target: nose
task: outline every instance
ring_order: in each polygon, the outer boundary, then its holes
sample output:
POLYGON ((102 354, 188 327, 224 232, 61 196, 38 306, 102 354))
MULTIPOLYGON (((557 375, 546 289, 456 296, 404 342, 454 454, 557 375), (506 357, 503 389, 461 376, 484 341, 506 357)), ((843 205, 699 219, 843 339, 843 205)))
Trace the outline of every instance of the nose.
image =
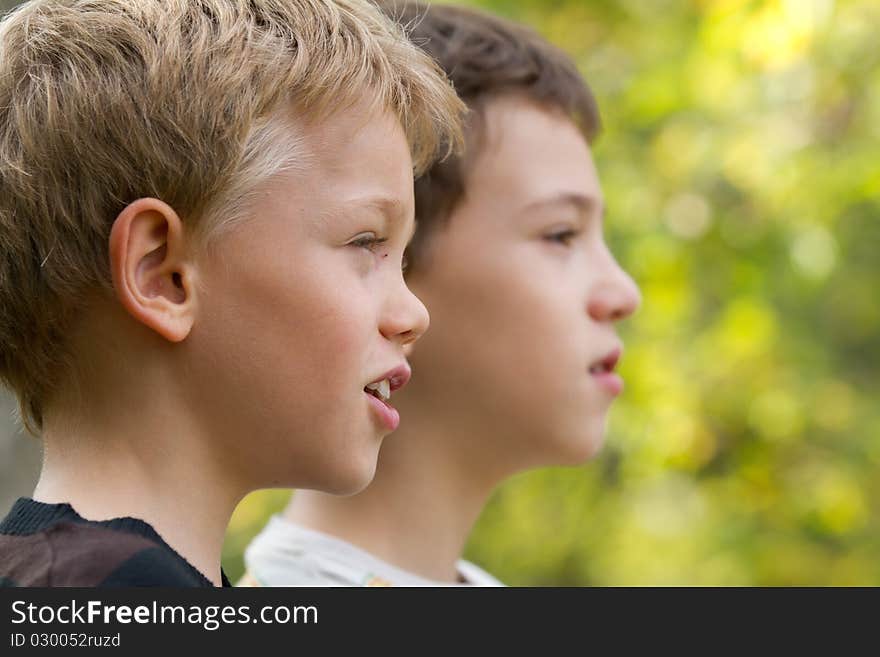
POLYGON ((592 288, 588 305, 588 313, 595 321, 619 321, 633 314, 641 303, 641 294, 637 285, 630 275, 621 268, 611 253, 606 250, 607 256, 607 265, 602 276, 592 288))
POLYGON ((410 291, 401 277, 397 291, 386 308, 380 328, 382 335, 390 340, 398 342, 405 347, 408 347, 424 334, 430 323, 430 317, 427 309, 418 297, 410 291))

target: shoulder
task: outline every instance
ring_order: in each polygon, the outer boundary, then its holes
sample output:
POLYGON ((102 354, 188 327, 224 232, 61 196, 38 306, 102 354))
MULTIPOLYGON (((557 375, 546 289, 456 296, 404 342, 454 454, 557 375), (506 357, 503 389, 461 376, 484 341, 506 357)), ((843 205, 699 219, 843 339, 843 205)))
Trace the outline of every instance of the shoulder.
POLYGON ((85 520, 67 503, 45 503, 21 497, 0 524, 0 586, 42 587, 163 586, 181 587, 212 586, 211 582, 168 545, 151 525, 137 518, 127 517, 98 521, 85 520))
POLYGON ((0 586, 8 587, 21 586, 48 586, 52 561, 52 553, 50 545, 43 534, 21 535, 0 534, 0 586))
POLYGON ((350 557, 348 545, 332 537, 299 526, 274 516, 269 523, 247 548, 245 554, 246 576, 239 582, 239 586, 362 586, 366 574, 357 562, 350 557))
POLYGON ((103 579, 99 587, 206 587, 212 585, 180 557, 163 546, 154 545, 140 550, 119 564, 117 568, 103 579))
POLYGON ((113 587, 166 586, 173 587, 206 585, 196 571, 178 555, 167 547, 144 536, 107 527, 76 523, 58 523, 45 532, 46 539, 51 548, 52 558, 49 586, 113 587))

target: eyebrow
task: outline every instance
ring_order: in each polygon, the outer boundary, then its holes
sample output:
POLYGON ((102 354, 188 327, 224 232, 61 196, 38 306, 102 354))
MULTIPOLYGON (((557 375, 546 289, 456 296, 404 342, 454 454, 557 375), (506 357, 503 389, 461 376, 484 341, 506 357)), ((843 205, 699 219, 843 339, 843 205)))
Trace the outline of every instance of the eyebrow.
POLYGON ((403 215, 403 207, 400 201, 395 198, 383 196, 370 196, 372 197, 356 198, 347 203, 351 205, 356 205, 360 207, 373 208, 378 210, 389 218, 398 219, 403 215))
MULTIPOLYGON (((389 223, 395 223, 402 224, 408 219, 404 215, 404 211, 403 206, 399 200, 395 198, 385 197, 375 197, 370 199, 364 204, 368 207, 375 207, 385 216, 389 223)), ((405 245, 409 245, 415 235, 418 222, 413 217, 412 227, 404 242, 405 245)))
POLYGON ((525 206, 524 211, 531 211, 561 206, 570 206, 575 208, 579 213, 584 214, 592 212, 597 212, 600 220, 604 219, 606 209, 603 203, 593 196, 586 195, 574 192, 564 192, 559 194, 532 202, 525 206))
POLYGON ((387 220, 395 222, 400 221, 403 217, 403 207, 400 201, 392 197, 378 195, 376 196, 369 196, 355 197, 342 201, 339 206, 326 210, 323 214, 326 218, 331 219, 352 210, 373 210, 378 212, 387 220))

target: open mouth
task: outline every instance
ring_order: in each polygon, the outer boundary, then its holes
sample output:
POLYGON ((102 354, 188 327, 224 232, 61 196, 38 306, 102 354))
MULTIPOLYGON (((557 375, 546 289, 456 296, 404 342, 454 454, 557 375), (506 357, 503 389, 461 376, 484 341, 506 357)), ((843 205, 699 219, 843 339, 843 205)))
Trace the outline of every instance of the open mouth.
POLYGON ((613 371, 613 366, 610 365, 603 362, 603 363, 598 364, 591 367, 589 369, 590 374, 598 374, 607 373, 613 371))
POLYGON ((402 365, 384 374, 382 378, 367 384, 363 389, 364 393, 377 401, 368 401, 374 416, 382 426, 383 430, 387 432, 396 430, 400 422, 400 416, 398 412, 390 403, 391 394, 402 387, 410 380, 411 372, 408 365, 402 365))
POLYGON ((621 349, 617 348, 611 352, 601 360, 589 367, 589 373, 595 375, 607 374, 608 373, 613 372, 621 356, 621 349))
POLYGON ((406 385, 411 376, 411 371, 408 365, 404 364, 386 372, 384 376, 364 386, 363 390, 368 394, 387 404, 391 397, 392 393, 406 385))
POLYGON ((383 380, 369 384, 364 387, 364 391, 380 400, 381 401, 386 403, 390 400, 391 394, 391 384, 388 378, 383 380))
POLYGON ((615 396, 621 393, 623 389, 623 379, 614 371, 619 361, 622 354, 622 349, 617 347, 600 360, 592 364, 589 368, 589 373, 599 385, 610 393, 615 396))

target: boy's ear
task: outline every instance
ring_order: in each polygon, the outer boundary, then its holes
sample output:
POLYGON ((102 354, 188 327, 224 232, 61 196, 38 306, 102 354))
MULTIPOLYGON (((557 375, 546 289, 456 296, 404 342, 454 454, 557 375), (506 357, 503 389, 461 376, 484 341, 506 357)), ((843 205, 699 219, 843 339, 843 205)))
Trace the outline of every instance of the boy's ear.
POLYGON ((144 198, 131 203, 119 214, 111 230, 109 251, 112 279, 117 298, 131 316, 171 342, 181 342, 189 333, 195 320, 195 266, 187 257, 188 252, 180 216, 169 206, 156 198, 144 198))

